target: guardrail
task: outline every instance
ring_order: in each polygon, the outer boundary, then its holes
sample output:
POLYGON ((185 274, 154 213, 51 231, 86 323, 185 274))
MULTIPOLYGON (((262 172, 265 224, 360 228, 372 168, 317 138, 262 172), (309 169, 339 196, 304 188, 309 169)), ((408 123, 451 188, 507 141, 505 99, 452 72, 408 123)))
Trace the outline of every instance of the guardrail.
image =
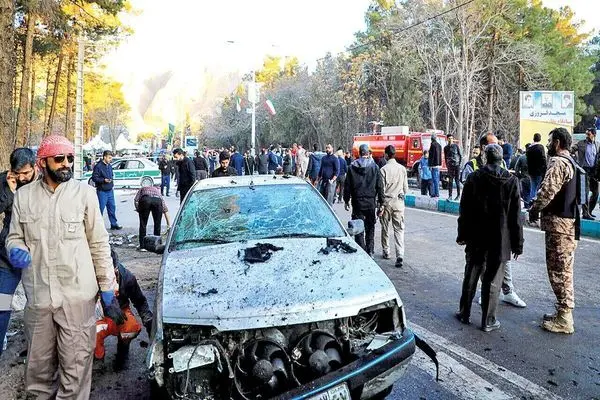
MULTIPOLYGON (((422 196, 409 194, 405 196, 405 205, 408 207, 454 214, 459 214, 459 202, 453 201, 452 200, 438 199, 431 198, 427 196, 422 196)), ((596 238, 600 238, 600 221, 581 220, 581 235, 584 236, 596 238)), ((521 214, 525 217, 528 213, 524 212, 521 214)))

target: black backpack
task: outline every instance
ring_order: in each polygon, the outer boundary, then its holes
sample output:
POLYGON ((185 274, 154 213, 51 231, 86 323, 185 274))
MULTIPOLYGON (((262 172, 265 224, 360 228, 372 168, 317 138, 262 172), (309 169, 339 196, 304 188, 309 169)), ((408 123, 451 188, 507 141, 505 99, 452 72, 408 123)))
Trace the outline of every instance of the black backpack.
POLYGON ((561 155, 559 156, 568 160, 569 160, 574 169, 574 177, 576 180, 576 201, 578 205, 582 205, 587 204, 587 200, 586 179, 586 171, 569 155, 561 155))

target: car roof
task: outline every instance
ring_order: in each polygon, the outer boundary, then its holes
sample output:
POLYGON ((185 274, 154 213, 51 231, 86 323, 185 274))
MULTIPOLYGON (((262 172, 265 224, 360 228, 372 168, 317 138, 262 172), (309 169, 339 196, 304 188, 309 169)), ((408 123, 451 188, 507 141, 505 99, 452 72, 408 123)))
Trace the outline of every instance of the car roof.
POLYGON ((247 175, 243 176, 235 176, 203 179, 195 184, 192 190, 195 191, 210 189, 231 187, 250 186, 284 185, 293 185, 302 184, 309 185, 306 181, 295 176, 279 175, 247 175))

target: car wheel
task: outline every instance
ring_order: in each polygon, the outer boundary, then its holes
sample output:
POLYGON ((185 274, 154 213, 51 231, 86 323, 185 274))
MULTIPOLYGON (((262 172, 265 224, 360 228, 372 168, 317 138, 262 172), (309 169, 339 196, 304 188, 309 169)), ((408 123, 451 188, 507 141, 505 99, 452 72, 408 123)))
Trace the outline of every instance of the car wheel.
POLYGON ((156 382, 156 381, 152 379, 149 383, 150 389, 150 400, 163 400, 168 399, 170 398, 167 391, 164 386, 160 387, 156 382))
POLYGON ((88 183, 90 186, 95 187, 95 184, 93 180, 91 179, 93 178, 89 178, 88 183))
POLYGON ((153 179, 149 177, 143 177, 141 181, 141 186, 144 187, 153 186, 153 179))
POLYGON ((370 400, 383 400, 388 396, 390 395, 393 389, 393 386, 391 386, 385 389, 381 392, 370 398, 370 400))

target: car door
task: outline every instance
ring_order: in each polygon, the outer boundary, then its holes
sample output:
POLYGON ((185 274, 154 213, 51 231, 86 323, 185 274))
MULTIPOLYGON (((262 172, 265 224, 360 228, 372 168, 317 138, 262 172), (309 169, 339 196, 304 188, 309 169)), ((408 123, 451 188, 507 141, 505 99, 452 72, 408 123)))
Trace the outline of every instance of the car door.
POLYGON ((124 173, 124 169, 126 164, 126 160, 121 160, 116 162, 112 163, 113 170, 114 186, 117 187, 121 187, 125 186, 123 182, 125 178, 124 173))
POLYGON ((140 186, 140 181, 143 175, 144 167, 143 163, 139 160, 135 159, 127 160, 126 161, 124 172, 126 177, 125 182, 126 182, 125 186, 134 187, 140 186))

